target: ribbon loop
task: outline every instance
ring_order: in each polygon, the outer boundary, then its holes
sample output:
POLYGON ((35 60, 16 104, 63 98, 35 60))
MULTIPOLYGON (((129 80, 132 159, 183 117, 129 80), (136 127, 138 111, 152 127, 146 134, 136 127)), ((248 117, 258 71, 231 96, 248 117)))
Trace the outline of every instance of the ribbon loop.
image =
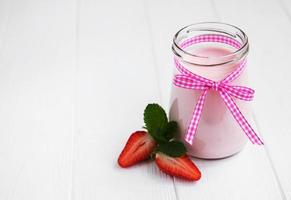
POLYGON ((223 83, 222 88, 223 90, 228 92, 227 93, 231 96, 232 96, 241 100, 250 101, 254 98, 254 93, 256 92, 252 89, 247 87, 241 86, 236 86, 224 84, 223 83))
POLYGON ((174 77, 173 84, 179 87, 181 87, 187 89, 205 90, 209 88, 208 84, 202 81, 196 79, 196 78, 189 75, 177 75, 174 77))

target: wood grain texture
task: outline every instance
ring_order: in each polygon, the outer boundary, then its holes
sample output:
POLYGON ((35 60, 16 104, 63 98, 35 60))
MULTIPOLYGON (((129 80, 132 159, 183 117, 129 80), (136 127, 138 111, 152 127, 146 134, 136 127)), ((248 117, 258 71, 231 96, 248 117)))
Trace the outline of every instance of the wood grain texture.
POLYGON ((148 21, 149 25, 152 49, 154 55, 155 67, 157 68, 158 82, 159 88, 161 91, 161 101, 167 110, 169 106, 169 99, 171 87, 172 79, 171 81, 173 70, 173 54, 171 50, 171 47, 174 34, 181 28, 185 26, 196 22, 205 21, 213 21, 216 19, 214 13, 210 11, 212 8, 210 1, 197 0, 193 1, 179 1, 169 0, 171 1, 163 0, 158 1, 150 0, 144 0, 145 7, 148 21))
MULTIPOLYGON (((281 199, 280 188, 277 181, 267 154, 264 148, 251 146, 249 145, 243 152, 229 159, 214 161, 207 161, 195 160, 205 176, 201 181, 195 184, 189 184, 176 179, 175 183, 179 199, 189 199, 189 197, 195 197, 199 199, 281 199)), ((173 68, 172 59, 172 53, 170 52, 171 38, 175 32, 172 28, 179 29, 172 24, 179 24, 183 25, 184 22, 188 24, 203 21, 217 21, 229 12, 235 15, 239 10, 240 6, 238 6, 236 1, 231 4, 226 3, 229 1, 222 2, 218 2, 219 6, 215 7, 214 2, 210 1, 186 1, 180 2, 170 1, 171 3, 164 1, 150 1, 148 7, 151 18, 150 22, 154 28, 152 32, 154 43, 156 46, 155 50, 156 54, 157 66, 161 75, 159 80, 165 89, 171 81, 171 71, 169 68, 173 68), (162 41, 162 36, 166 36, 168 43, 162 41), (169 24, 164 24, 164 18, 169 19, 169 24), (158 17, 163 15, 163 19, 158 17)), ((163 99, 168 100, 170 91, 162 89, 162 93, 163 99)), ((230 22, 239 26, 242 24, 236 22, 230 22)), ((234 17, 230 16, 226 18, 235 19, 240 17, 234 17)), ((257 74, 262 70, 250 72, 257 74)), ((252 45, 261 45, 256 43, 252 45)), ((250 63, 254 60, 251 59, 250 63)))
POLYGON ((48 199, 64 200, 69 198, 71 167, 71 138, 73 130, 73 81, 75 45, 75 4, 68 1, 51 1, 17 0, 7 1, 0 1, 1 18, 0 23, 0 117, 1 124, 0 129, 0 200, 15 199, 27 200, 48 199))
POLYGON ((280 3, 283 3, 275 0, 261 1, 244 1, 230 2, 226 0, 224 1, 215 1, 216 6, 218 11, 221 15, 222 20, 227 20, 231 23, 236 24, 246 30, 250 40, 251 48, 249 59, 249 66, 252 82, 256 90, 256 96, 254 105, 257 121, 265 140, 266 148, 269 158, 272 163, 273 169, 278 180, 283 199, 291 199, 290 187, 291 173, 290 174, 291 160, 289 154, 291 150, 289 143, 291 139, 291 130, 290 126, 291 110, 290 104, 291 90, 291 81, 289 77, 290 71, 290 53, 289 49, 291 44, 291 40, 290 36, 291 32, 290 19, 287 14, 285 9, 289 9, 280 3), (233 9, 241 9, 245 11, 245 15, 237 15, 229 11, 233 9), (245 19, 249 16, 250 20, 245 19))
POLYGON ((181 180, 176 179, 175 183, 177 188, 179 199, 184 199, 195 198, 204 200, 213 199, 230 199, 228 200, 237 199, 235 200, 246 199, 250 200, 257 199, 261 199, 274 200, 281 199, 280 192, 272 174, 272 171, 268 162, 264 148, 258 148, 249 144, 243 151, 232 157, 220 160, 207 161, 195 159, 194 161, 199 167, 203 174, 203 176, 201 180, 195 184, 190 184, 181 180))
POLYGON ((257 199, 275 200, 282 199, 291 199, 291 166, 290 151, 291 129, 289 125, 291 109, 290 105, 291 87, 289 59, 291 42, 291 3, 287 0, 233 0, 181 0, 125 0, 121 1, 67 0, 0 0, 0 199, 29 200, 48 199, 52 200, 135 199, 171 200, 208 199, 252 200, 257 199), (266 142, 266 148, 261 148, 250 144, 240 153, 230 158, 212 161, 193 159, 204 174, 200 182, 190 183, 162 174, 152 162, 145 162, 128 169, 121 169, 116 162, 118 156, 130 133, 144 126, 142 116, 144 107, 150 102, 157 102, 168 108, 173 66, 171 49, 172 37, 179 28, 195 22, 217 20, 234 24, 245 30, 249 37, 251 48, 248 64, 252 84, 256 90, 256 97, 254 102, 255 116, 260 132, 266 142))
POLYGON ((73 199, 79 200, 84 199, 155 199, 164 200, 176 199, 172 178, 160 173, 153 163, 145 163, 126 169, 121 169, 117 164, 117 159, 130 133, 141 128, 143 124, 143 110, 148 102, 159 102, 160 100, 151 50, 149 34, 142 2, 134 0, 116 1, 109 0, 101 2, 93 1, 80 1, 79 40, 77 90, 77 131, 75 137, 75 154, 73 188, 73 199))

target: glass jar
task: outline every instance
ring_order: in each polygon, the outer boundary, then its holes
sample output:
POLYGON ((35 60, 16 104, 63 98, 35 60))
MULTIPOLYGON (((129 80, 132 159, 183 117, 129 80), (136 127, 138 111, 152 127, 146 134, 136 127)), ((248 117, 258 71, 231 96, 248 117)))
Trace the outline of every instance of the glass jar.
MULTIPOLYGON (((181 29, 175 34, 172 47, 176 60, 185 68, 193 73, 214 81, 219 81, 223 79, 245 61, 249 48, 248 39, 245 33, 240 29, 234 26, 228 24, 211 22, 190 25, 181 29), (216 41, 204 40, 212 36, 218 36, 216 41), (219 40, 220 35, 231 42, 226 43, 219 40), (190 45, 186 45, 195 37, 197 41, 190 45), (182 48, 183 44, 185 48, 182 48)), ((228 157, 240 151, 245 145, 247 141, 247 137, 228 109, 218 91, 210 90, 207 93, 200 120, 194 138, 192 146, 185 142, 189 155, 200 158, 209 159, 214 159, 228 157)), ((178 122, 181 132, 181 139, 183 142, 197 102, 203 91, 202 90, 188 89, 183 88, 173 85, 172 88, 170 104, 170 119, 178 122)), ((251 118, 251 109, 248 102, 233 98, 233 99, 247 120, 251 118)), ((247 86, 247 70, 245 68, 238 78, 228 84, 232 85, 247 86)), ((173 75, 181 74, 176 67, 173 75)))

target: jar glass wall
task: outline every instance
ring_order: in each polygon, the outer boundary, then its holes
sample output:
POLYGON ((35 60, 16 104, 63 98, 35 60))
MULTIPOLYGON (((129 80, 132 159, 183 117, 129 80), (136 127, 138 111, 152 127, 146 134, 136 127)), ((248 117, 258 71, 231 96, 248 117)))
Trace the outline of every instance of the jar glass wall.
MULTIPOLYGON (((237 27, 228 24, 212 22, 200 23, 191 25, 183 28, 175 34, 172 47, 176 59, 185 68, 193 73, 214 81, 220 81, 237 68, 241 64, 245 61, 249 48, 248 39, 245 33, 237 27), (220 38, 224 38, 224 42, 220 42, 220 38)), ((198 127, 192 145, 185 142, 189 154, 196 157, 210 159, 223 158, 234 154, 238 152, 243 148, 247 141, 246 135, 235 120, 223 101, 218 92, 214 90, 209 90, 206 97, 198 127)), ((186 89, 173 85, 172 88, 170 104, 170 119, 178 121, 181 131, 181 139, 184 140, 194 110, 198 100, 202 93, 201 90, 186 89)), ((249 102, 233 99, 246 118, 250 120, 251 114, 251 110, 249 102)), ((247 86, 247 69, 244 69, 241 75, 230 84, 234 85, 247 86)), ((181 74, 175 67, 174 75, 181 74)))

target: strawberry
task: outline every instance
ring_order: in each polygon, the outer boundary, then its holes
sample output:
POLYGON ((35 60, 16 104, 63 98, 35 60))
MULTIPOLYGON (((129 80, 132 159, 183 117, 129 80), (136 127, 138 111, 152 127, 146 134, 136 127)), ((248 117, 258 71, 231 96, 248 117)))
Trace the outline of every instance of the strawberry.
POLYGON ((160 170, 170 175, 186 179, 192 181, 196 181, 201 178, 201 174, 199 170, 186 154, 187 150, 185 146, 182 142, 177 140, 180 130, 177 122, 168 120, 165 110, 157 104, 148 104, 144 112, 144 122, 145 124, 144 128, 148 131, 139 131, 132 133, 127 142, 118 159, 118 163, 121 167, 125 168, 147 159, 155 154, 155 161, 160 170))
POLYGON ((137 131, 133 133, 132 133, 127 142, 118 159, 118 163, 121 167, 125 168, 133 165, 141 161, 148 159, 154 150, 156 146, 156 143, 148 133, 144 131, 137 131))
POLYGON ((191 160, 187 155, 183 155, 179 157, 171 157, 163 153, 159 152, 156 155, 155 161, 160 170, 170 175, 179 177, 191 181, 196 181, 200 179, 201 177, 201 173, 194 163, 191 160))

